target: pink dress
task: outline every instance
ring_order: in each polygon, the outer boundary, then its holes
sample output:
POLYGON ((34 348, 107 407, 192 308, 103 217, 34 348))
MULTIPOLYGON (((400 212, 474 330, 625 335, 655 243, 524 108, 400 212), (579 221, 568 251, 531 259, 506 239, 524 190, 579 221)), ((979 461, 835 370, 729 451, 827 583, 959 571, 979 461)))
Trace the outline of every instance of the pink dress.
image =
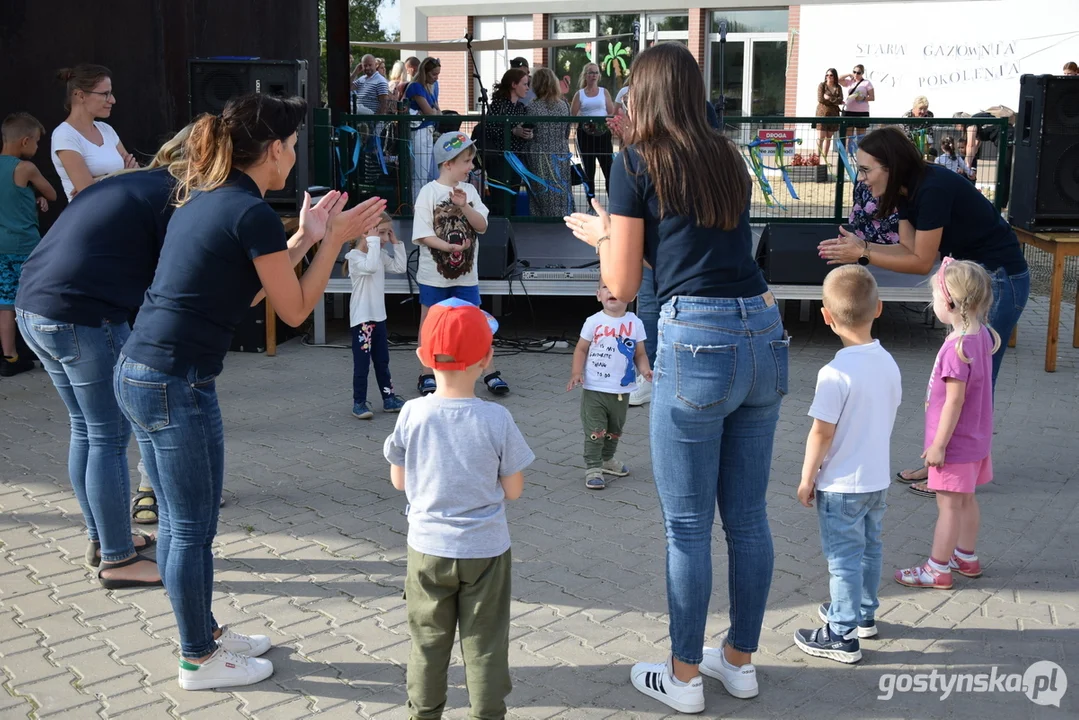
POLYGON ((960 358, 957 349, 958 338, 948 337, 938 353, 926 394, 925 449, 929 447, 935 439, 946 397, 945 377, 966 383, 965 399, 958 422, 945 451, 945 464, 939 468, 929 468, 928 488, 935 491, 973 493, 976 486, 992 481, 991 452, 993 429, 992 351, 993 339, 987 327, 983 327, 978 334, 964 336, 963 352, 972 362, 966 363, 960 358))

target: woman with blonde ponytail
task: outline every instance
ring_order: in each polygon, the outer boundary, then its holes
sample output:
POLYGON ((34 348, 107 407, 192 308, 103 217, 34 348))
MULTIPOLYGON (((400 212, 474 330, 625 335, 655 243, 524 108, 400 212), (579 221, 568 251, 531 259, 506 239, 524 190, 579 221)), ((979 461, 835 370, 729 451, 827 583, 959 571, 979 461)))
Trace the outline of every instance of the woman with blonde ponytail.
POLYGON ((375 197, 346 212, 347 195, 332 191, 312 207, 306 193, 297 234, 287 240, 280 218, 264 200, 266 191, 282 189, 296 159, 296 131, 308 111, 304 99, 251 94, 229 101, 220 117, 205 115, 197 120, 185 145, 183 166, 178 168, 177 204, 161 251, 161 261, 134 328, 121 353, 113 386, 122 410, 134 427, 159 503, 158 564, 177 621, 180 641, 179 685, 192 691, 255 684, 273 673, 272 663, 259 657, 271 647, 268 636, 245 636, 218 624, 211 610, 213 586, 212 543, 215 538, 224 471, 224 432, 215 383, 237 327, 263 289, 280 317, 293 327, 301 324, 320 300, 343 244, 377 226, 386 202, 375 197), (308 249, 322 241, 309 270, 299 279, 293 269, 308 249))
MULTIPOLYGON (((130 333, 129 319, 134 316, 153 277, 172 208, 171 202, 176 183, 173 174, 182 168, 182 144, 188 133, 187 127, 164 145, 147 170, 121 171, 88 186, 75 197, 24 264, 15 312, 22 334, 44 366, 69 411, 71 432, 68 460, 69 478, 83 513, 89 540, 85 558, 104 587, 112 589, 161 585, 157 564, 136 554, 155 544, 154 536, 133 533, 126 508, 129 491, 127 452, 131 431, 113 393, 113 373, 121 347, 130 333)), ((147 479, 143 481, 133 509, 136 522, 157 522, 157 504, 147 479)))

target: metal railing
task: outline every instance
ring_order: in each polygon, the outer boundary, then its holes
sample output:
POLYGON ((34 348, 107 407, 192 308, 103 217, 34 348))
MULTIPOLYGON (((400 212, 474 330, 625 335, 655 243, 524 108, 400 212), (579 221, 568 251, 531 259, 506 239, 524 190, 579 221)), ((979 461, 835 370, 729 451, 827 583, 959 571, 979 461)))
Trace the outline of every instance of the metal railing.
MULTIPOLYGON (((942 139, 950 135, 956 142, 957 154, 962 157, 967 127, 992 128, 1000 142, 982 142, 977 154, 977 187, 1001 210, 1006 203, 1010 166, 1007 120, 994 118, 845 118, 763 117, 726 119, 724 131, 739 147, 754 178, 750 221, 755 222, 845 222, 851 210, 856 143, 866 132, 889 124, 903 128, 931 162, 939 154, 942 139), (823 159, 817 155, 819 146, 827 138, 832 148, 823 159), (845 147, 847 163, 835 146, 840 143, 845 147)), ((579 118, 530 116, 509 118, 490 116, 486 165, 492 181, 483 199, 493 214, 514 217, 515 221, 558 222, 567 211, 588 209, 591 194, 607 205, 606 180, 601 167, 612 155, 594 150, 604 138, 584 137, 579 118), (513 152, 511 128, 527 123, 537 140, 513 152)), ((331 125, 329 111, 320 108, 315 115, 315 183, 344 189, 356 200, 376 194, 387 199, 392 214, 410 217, 417 179, 431 176, 417 171, 417 156, 429 157, 415 146, 417 116, 342 115, 337 126, 331 125)), ((445 129, 455 128, 471 136, 481 118, 477 116, 448 115, 435 119, 445 129)), ((613 138, 613 152, 619 152, 619 140, 613 138)))

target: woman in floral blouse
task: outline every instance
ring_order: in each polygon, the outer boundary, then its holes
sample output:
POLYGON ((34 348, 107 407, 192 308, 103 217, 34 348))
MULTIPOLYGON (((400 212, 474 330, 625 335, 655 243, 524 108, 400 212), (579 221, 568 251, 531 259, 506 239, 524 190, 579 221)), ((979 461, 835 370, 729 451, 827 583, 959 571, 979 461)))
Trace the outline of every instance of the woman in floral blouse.
POLYGON ((899 242, 899 219, 898 212, 894 212, 882 220, 875 217, 878 207, 879 200, 873 196, 868 185, 864 182, 858 181, 855 185, 853 193, 853 205, 849 217, 849 222, 855 233, 860 239, 880 244, 895 244, 899 242))
POLYGON ((489 119, 487 123, 487 156, 484 160, 488 175, 496 181, 506 184, 518 183, 517 175, 505 161, 503 153, 506 149, 504 131, 509 128, 511 133, 509 149, 519 156, 528 146, 533 137, 533 130, 524 124, 512 125, 500 119, 504 117, 524 117, 527 113, 527 108, 522 101, 528 94, 530 87, 530 80, 528 72, 522 68, 511 68, 505 72, 500 82, 495 87, 489 110, 489 119))

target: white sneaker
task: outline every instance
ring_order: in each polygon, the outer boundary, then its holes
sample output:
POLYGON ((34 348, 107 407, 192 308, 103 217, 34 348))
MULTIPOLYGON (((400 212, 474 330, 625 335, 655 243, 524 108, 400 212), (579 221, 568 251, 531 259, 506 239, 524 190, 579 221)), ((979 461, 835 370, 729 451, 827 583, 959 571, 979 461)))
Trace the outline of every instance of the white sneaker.
POLYGON ((217 640, 219 646, 233 653, 244 655, 252 658, 261 656, 270 649, 272 644, 270 638, 264 635, 246 635, 235 632, 228 626, 222 627, 222 633, 217 640))
POLYGON ((722 648, 713 648, 705 647, 703 653, 703 660, 699 667, 701 673, 713 678, 720 680, 727 692, 734 697, 744 699, 756 697, 759 692, 755 667, 751 664, 746 664, 739 667, 734 666, 725 660, 722 648))
POLYGON ((642 376, 637 376, 637 389, 630 394, 629 403, 630 406, 641 406, 650 402, 652 391, 652 381, 646 380, 642 376))
POLYGON ((201 690, 252 685, 266 679, 273 674, 273 665, 269 660, 239 655, 220 647, 209 659, 200 665, 180 659, 178 681, 181 688, 187 690, 201 690))
POLYGON ((686 684, 676 684, 669 661, 662 663, 637 663, 631 668, 630 679, 634 687, 644 694, 661 702, 682 713, 698 713, 704 710, 703 680, 699 675, 686 684))

